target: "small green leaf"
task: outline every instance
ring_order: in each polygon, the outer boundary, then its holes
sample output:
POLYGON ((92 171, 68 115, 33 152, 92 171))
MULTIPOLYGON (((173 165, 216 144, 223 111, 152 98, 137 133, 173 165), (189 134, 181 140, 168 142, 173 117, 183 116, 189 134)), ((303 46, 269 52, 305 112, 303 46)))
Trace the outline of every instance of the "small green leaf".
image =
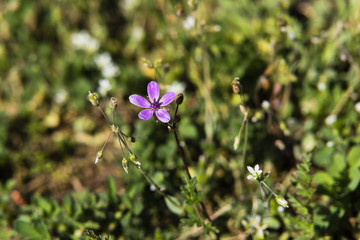
POLYGON ((26 222, 22 220, 16 220, 14 224, 15 230, 21 235, 27 238, 27 239, 32 238, 42 239, 41 233, 40 235, 32 225, 31 223, 26 222))
POLYGON ((330 186, 334 184, 334 180, 330 175, 323 171, 321 171, 317 172, 314 176, 314 181, 318 183, 318 184, 325 185, 330 185, 330 186))
POLYGON ((45 224, 41 221, 36 221, 35 224, 35 228, 37 232, 41 235, 43 240, 48 240, 48 239, 50 240, 50 235, 47 229, 45 224))
POLYGON ((347 160, 350 166, 351 167, 355 167, 360 166, 360 146, 355 146, 351 148, 347 156, 347 160))
POLYGON ((350 168, 349 172, 349 176, 351 180, 348 186, 348 188, 352 191, 354 191, 358 186, 360 182, 360 168, 358 167, 353 167, 351 168, 350 168))
POLYGON ((176 198, 172 196, 168 196, 165 198, 165 202, 170 211, 174 213, 175 214, 179 215, 183 214, 184 210, 184 209, 179 200, 176 198))

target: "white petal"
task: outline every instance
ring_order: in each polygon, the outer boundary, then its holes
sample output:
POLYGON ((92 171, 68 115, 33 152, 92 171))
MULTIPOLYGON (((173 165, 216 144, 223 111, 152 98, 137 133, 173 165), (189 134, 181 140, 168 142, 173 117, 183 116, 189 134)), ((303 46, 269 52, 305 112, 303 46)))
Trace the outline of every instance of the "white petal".
POLYGON ((247 166, 248 171, 252 174, 256 173, 255 172, 254 169, 250 166, 247 166))

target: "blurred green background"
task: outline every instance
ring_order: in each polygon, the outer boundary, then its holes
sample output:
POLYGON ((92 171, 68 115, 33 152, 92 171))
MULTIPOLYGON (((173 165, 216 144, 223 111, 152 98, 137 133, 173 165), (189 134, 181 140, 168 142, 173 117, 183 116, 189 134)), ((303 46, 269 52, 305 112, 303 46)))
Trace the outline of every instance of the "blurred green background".
MULTIPOLYGON (((157 78, 162 92, 184 93, 185 99, 179 110, 182 119, 179 125, 179 134, 185 153, 211 215, 218 213, 213 224, 219 229, 222 239, 360 239, 359 213, 360 203, 360 97, 360 0, 277 1, 273 0, 172 1, 158 0, 89 0, 5 0, 0 3, 0 239, 87 239, 82 233, 88 228, 104 236, 110 235, 115 239, 174 239, 181 236, 185 239, 209 239, 200 232, 189 237, 190 228, 179 226, 180 219, 186 217, 185 213, 172 213, 160 195, 151 190, 145 178, 132 166, 126 175, 121 168, 121 151, 114 138, 107 146, 102 160, 95 166, 95 158, 111 130, 99 111, 87 101, 88 90, 97 91, 101 97, 101 105, 109 114, 108 101, 112 95, 118 99, 117 121, 122 131, 138 139, 130 147, 151 177, 167 191, 181 199, 180 186, 185 184, 185 175, 174 137, 163 124, 137 119, 138 109, 127 101, 130 94, 146 95, 147 82, 155 79, 155 71, 143 65, 143 58, 155 61, 163 59, 157 78), (279 208, 273 199, 266 200, 255 182, 248 181, 246 167, 260 164, 262 171, 272 171, 266 183, 289 201, 290 209, 279 208), (238 76, 242 87, 242 96, 249 112, 247 129, 242 130, 239 148, 234 150, 234 139, 238 133, 244 116, 240 108, 241 98, 232 92, 231 83, 238 76)), ((175 104, 171 104, 170 113, 174 112, 175 104)))

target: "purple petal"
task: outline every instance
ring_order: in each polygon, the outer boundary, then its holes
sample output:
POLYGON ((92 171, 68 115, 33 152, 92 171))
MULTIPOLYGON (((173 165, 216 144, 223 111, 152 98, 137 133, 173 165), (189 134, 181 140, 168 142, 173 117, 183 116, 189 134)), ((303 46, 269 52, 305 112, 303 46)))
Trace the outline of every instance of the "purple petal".
POLYGON ((159 102, 162 105, 160 106, 165 106, 172 102, 175 99, 176 95, 174 92, 169 92, 167 93, 161 98, 159 102))
POLYGON ((152 81, 148 84, 147 89, 148 95, 151 101, 154 102, 158 100, 159 98, 160 91, 159 89, 159 85, 154 81, 152 81))
POLYGON ((147 120, 153 116, 153 114, 154 110, 152 109, 144 109, 146 110, 142 110, 138 115, 139 118, 145 120, 147 120))
POLYGON ((170 121, 170 116, 169 114, 166 110, 162 109, 157 109, 156 111, 156 115, 157 117, 161 122, 166 123, 170 121))
POLYGON ((151 106, 151 105, 148 100, 147 100, 143 97, 139 95, 135 94, 134 94, 129 97, 129 101, 133 104, 140 107, 146 108, 150 108, 151 106))

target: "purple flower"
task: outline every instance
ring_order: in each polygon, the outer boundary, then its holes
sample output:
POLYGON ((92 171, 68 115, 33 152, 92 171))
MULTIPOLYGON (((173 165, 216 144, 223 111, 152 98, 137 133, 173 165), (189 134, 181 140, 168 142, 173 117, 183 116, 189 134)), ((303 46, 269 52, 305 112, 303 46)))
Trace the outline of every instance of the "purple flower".
POLYGON ((136 94, 134 94, 129 97, 130 102, 135 105, 146 109, 141 111, 138 115, 139 119, 147 120, 151 118, 155 114, 157 119, 158 119, 162 122, 166 123, 170 121, 170 116, 167 109, 163 109, 163 106, 166 106, 174 100, 176 96, 174 92, 168 92, 159 100, 160 91, 159 86, 155 81, 151 81, 147 86, 148 100, 141 96, 136 94))

